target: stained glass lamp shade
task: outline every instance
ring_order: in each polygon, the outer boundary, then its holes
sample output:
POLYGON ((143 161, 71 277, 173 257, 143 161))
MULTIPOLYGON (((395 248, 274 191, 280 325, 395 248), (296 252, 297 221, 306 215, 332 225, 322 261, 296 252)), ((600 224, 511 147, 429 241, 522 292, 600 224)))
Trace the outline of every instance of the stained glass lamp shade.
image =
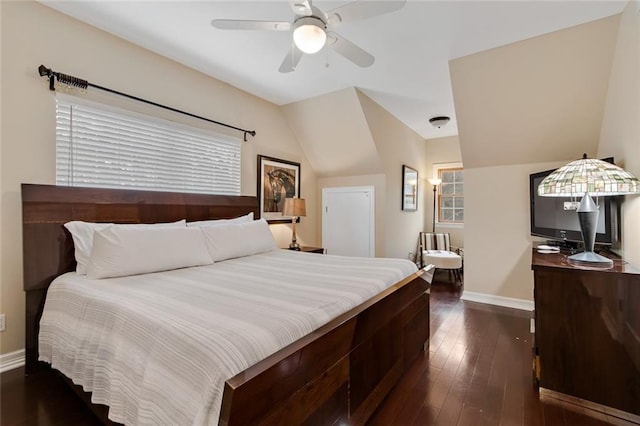
POLYGON ((640 184, 637 178, 616 165, 598 159, 588 159, 585 153, 582 159, 571 162, 548 175, 538 186, 538 195, 543 196, 570 197, 583 196, 577 211, 585 249, 586 251, 569 256, 569 260, 576 263, 607 266, 612 264, 612 260, 594 253, 595 238, 599 212, 592 196, 609 196, 635 194, 640 193, 640 184))

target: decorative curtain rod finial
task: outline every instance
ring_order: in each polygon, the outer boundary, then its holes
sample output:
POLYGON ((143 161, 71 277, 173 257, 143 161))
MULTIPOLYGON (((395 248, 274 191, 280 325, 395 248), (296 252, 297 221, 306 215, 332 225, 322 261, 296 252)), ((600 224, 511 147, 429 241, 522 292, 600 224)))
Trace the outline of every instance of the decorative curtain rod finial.
POLYGON ((41 64, 38 68, 39 75, 43 77, 46 76, 49 80, 49 90, 51 91, 55 91, 55 73, 51 70, 53 69, 48 68, 41 64))
POLYGON ((46 76, 50 77, 52 74, 53 73, 51 69, 44 66, 45 65, 40 65, 38 69, 39 75, 42 76, 46 76))

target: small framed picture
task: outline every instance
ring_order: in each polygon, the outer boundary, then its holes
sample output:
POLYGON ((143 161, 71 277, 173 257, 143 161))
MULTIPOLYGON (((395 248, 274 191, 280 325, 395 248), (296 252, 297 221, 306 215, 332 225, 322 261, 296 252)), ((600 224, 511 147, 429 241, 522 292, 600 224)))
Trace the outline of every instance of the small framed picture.
POLYGON ((269 223, 291 223, 292 217, 284 216, 282 212, 285 198, 300 197, 300 163, 258 155, 257 168, 257 193, 260 206, 260 217, 265 219, 269 223))
POLYGON ((403 172, 402 185, 402 210, 409 211, 417 211, 418 205, 418 171, 408 166, 403 165, 402 172, 403 172))

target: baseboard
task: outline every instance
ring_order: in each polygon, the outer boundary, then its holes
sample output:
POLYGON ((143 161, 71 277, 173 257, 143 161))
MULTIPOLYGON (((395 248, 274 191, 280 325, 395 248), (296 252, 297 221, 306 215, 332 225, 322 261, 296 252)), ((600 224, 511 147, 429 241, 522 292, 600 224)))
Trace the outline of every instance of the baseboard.
POLYGON ((522 299, 518 299, 473 292, 465 291, 461 297, 462 300, 488 304, 501 306, 516 309, 528 311, 534 311, 534 302, 522 299))
POLYGON ((541 387, 539 390, 539 396, 541 401, 555 404, 567 409, 602 421, 612 425, 623 426, 640 425, 640 416, 596 403, 576 397, 568 395, 541 387))
POLYGON ((20 350, 0 355, 0 373, 24 366, 25 364, 25 349, 20 350))

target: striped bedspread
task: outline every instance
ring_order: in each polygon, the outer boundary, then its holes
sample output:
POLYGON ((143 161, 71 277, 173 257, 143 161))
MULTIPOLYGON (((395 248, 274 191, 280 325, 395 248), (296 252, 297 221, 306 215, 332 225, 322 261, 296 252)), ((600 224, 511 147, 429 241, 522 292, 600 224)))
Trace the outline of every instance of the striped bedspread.
POLYGON ((40 325, 39 359, 47 362, 92 394, 92 402, 108 405, 110 420, 131 425, 217 425, 225 381, 416 271, 415 265, 407 260, 353 258, 275 250, 263 254, 221 262, 206 266, 119 278, 90 280, 70 272, 59 277, 50 285, 40 325))

